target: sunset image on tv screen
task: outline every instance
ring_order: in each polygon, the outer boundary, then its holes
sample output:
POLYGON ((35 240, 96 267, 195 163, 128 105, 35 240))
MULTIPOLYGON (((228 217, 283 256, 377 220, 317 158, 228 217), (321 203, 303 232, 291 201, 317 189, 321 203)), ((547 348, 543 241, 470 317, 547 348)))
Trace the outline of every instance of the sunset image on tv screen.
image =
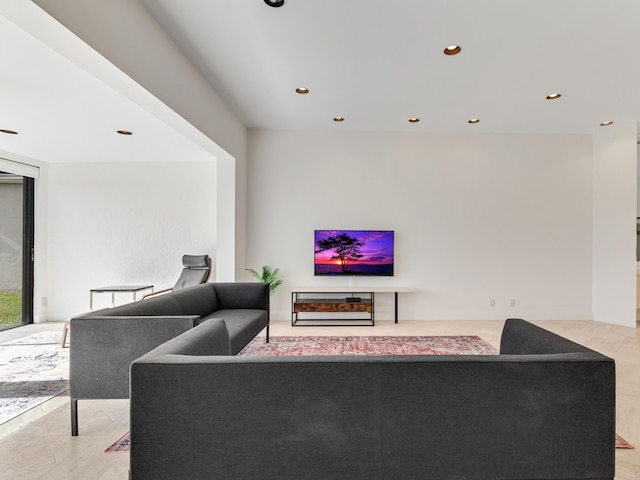
POLYGON ((394 267, 394 231, 366 230, 315 230, 314 275, 371 275, 392 276, 394 267))

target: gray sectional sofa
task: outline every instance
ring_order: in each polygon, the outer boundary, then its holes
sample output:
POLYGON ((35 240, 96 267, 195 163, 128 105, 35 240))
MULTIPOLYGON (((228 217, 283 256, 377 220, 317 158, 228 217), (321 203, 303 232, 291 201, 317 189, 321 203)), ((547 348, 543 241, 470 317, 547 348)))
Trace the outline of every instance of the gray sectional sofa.
POLYGON ((275 357, 234 356, 227 321, 214 319, 157 347, 131 364, 131 428, 130 474, 132 480, 195 479, 238 480, 361 480, 418 479, 515 480, 536 479, 611 480, 614 476, 615 394, 615 365, 612 359, 520 319, 510 319, 504 324, 499 355, 477 356, 341 356, 275 357))
POLYGON ((144 300, 89 313, 70 319, 71 338, 70 363, 71 430, 73 436, 78 435, 78 400, 83 399, 129 398, 129 366, 132 361, 161 344, 213 318, 223 318, 228 330, 230 354, 237 353, 265 328, 267 343, 269 338, 269 289, 266 283, 205 283, 144 300))

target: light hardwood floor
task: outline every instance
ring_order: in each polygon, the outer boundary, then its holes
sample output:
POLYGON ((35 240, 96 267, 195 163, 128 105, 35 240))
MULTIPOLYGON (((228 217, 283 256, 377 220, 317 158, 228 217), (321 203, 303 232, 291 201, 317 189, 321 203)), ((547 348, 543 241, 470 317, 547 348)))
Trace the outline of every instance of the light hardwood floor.
MULTIPOLYGON (((79 402, 80 433, 78 437, 70 437, 68 397, 63 396, 49 406, 44 406, 27 425, 6 429, 0 428, 0 480, 40 479, 45 480, 108 480, 127 480, 129 455, 125 453, 104 453, 104 449, 128 431, 128 400, 88 400, 79 402)), ((617 378, 617 432, 637 448, 635 450, 616 450, 616 480, 640 480, 640 330, 589 321, 549 321, 534 323, 612 357, 616 360, 617 378)), ((271 335, 310 335, 478 335, 498 347, 503 321, 402 321, 398 324, 388 321, 378 321, 375 327, 291 327, 288 322, 272 322, 271 335)), ((0 341, 5 341, 43 329, 62 329, 62 324, 40 324, 0 333, 0 341)))

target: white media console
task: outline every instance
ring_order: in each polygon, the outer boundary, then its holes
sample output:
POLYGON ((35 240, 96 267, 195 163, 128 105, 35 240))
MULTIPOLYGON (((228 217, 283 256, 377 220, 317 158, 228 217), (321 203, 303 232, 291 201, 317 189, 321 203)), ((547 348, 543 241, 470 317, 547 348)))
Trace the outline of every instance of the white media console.
POLYGON ((394 294, 394 321, 398 324, 398 299, 399 293, 406 293, 415 292, 416 288, 408 287, 372 287, 368 286, 354 287, 350 286, 340 287, 295 287, 292 292, 292 325, 375 325, 375 294, 383 294, 390 293, 394 294))

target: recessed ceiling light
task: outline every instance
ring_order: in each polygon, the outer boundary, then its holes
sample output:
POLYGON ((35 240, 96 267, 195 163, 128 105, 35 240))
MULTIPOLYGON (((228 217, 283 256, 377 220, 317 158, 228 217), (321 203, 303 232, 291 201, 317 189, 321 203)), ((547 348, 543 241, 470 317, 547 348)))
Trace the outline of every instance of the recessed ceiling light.
POLYGON ((451 56, 456 55, 460 53, 462 49, 463 48, 458 45, 450 45, 445 48, 443 52, 446 55, 451 56))
POLYGON ((132 135, 132 132, 124 130, 118 130, 117 133, 123 135, 132 135))
POLYGON ((418 118, 414 117, 407 120, 411 123, 417 123, 421 120, 418 118))
POLYGON ((334 122, 343 122, 344 120, 344 118, 340 116, 338 116, 333 118, 334 122))
POLYGON ((608 126, 614 123, 613 121, 607 121, 600 123, 600 126, 608 126))
POLYGON ((480 120, 476 118, 473 118, 468 121, 469 124, 476 124, 480 122, 480 120))
POLYGON ((308 88, 300 87, 295 89, 296 93, 301 94, 308 94, 309 92, 308 88))
POLYGON ((265 3, 270 6, 273 7, 281 7, 285 4, 285 0, 265 0, 265 3))
POLYGON ((15 135, 19 133, 17 132, 12 130, 4 129, 0 129, 0 132, 7 134, 15 135))
POLYGON ((562 95, 559 93, 555 93, 547 96, 546 99, 551 100, 557 99, 561 97, 562 95))

